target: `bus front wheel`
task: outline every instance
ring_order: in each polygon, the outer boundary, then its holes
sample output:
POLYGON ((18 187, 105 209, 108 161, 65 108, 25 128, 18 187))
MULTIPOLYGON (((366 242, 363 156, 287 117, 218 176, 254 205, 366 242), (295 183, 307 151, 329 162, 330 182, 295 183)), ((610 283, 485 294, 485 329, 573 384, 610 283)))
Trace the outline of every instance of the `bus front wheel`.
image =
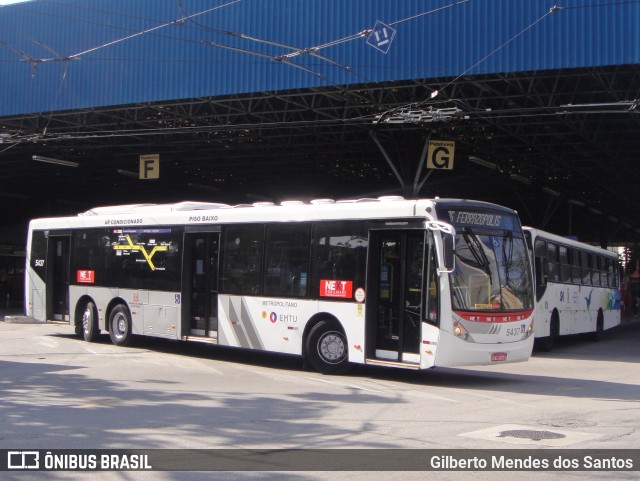
POLYGON ((342 331, 333 323, 326 321, 321 321, 312 328, 307 337, 306 354, 309 361, 315 369, 325 374, 331 374, 345 371, 348 365, 348 346, 346 337, 342 331))
POLYGON ((125 346, 129 344, 131 340, 132 334, 131 318, 128 309, 123 305, 119 303, 111 312, 109 319, 109 334, 114 345, 125 346))
POLYGON ((541 352, 550 352, 553 348, 559 336, 559 317, 556 312, 554 312, 551 319, 550 329, 550 333, 548 337, 542 338, 537 340, 537 346, 541 352))
POLYGON ((85 341, 90 342, 94 342, 98 339, 100 332, 98 324, 98 320, 96 307, 94 303, 88 300, 85 305, 81 317, 81 322, 77 324, 77 333, 82 336, 85 341))

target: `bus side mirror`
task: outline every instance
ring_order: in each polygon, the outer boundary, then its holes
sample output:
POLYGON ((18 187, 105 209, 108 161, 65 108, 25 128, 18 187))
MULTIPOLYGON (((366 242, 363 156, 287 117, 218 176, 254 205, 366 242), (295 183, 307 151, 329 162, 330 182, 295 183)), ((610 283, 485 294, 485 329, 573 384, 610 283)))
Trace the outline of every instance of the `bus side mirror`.
POLYGON ((439 253, 438 258, 438 274, 449 273, 453 272, 455 268, 455 230, 452 225, 438 221, 427 221, 426 225, 427 229, 433 232, 440 231, 442 242, 442 249, 439 253))
POLYGON ((452 235, 443 233, 442 235, 443 245, 443 270, 448 272, 452 272, 455 266, 454 247, 454 238, 452 235))

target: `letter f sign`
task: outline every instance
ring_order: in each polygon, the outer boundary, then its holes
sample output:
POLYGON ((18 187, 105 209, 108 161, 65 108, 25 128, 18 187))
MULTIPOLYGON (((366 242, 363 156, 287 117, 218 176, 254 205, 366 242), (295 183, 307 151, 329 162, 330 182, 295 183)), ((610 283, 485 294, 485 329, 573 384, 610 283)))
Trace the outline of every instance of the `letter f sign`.
POLYGON ((159 179, 159 170, 160 166, 159 161, 159 154, 150 154, 146 155, 140 155, 139 176, 140 179, 159 179))

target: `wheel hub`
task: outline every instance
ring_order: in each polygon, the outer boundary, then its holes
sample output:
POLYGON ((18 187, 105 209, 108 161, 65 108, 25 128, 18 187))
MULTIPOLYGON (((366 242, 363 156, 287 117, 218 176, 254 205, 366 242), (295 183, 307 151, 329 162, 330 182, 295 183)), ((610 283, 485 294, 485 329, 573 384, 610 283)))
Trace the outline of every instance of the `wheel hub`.
POLYGON ((82 319, 82 326, 85 331, 87 331, 89 327, 89 322, 91 314, 88 308, 83 312, 82 319))
POLYGON ((319 350, 322 357, 329 361, 334 361, 339 359, 344 356, 345 350, 345 346, 343 341, 341 337, 335 334, 329 334, 323 338, 320 343, 319 350))

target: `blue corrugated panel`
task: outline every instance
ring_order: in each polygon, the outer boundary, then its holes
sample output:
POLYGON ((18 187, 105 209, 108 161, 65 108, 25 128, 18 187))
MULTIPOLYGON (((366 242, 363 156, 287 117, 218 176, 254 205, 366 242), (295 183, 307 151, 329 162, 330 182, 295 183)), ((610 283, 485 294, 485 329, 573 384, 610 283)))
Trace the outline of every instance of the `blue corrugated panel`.
POLYGON ((533 0, 243 0, 224 6, 229 0, 58 0, 54 2, 36 1, 0 8, 0 115, 91 107, 343 84, 492 73, 639 63, 640 59, 640 5, 635 2, 605 2, 594 0, 564 0, 559 11, 551 12, 554 2, 533 0), (302 49, 327 44, 372 27, 377 20, 392 25, 398 31, 387 55, 367 45, 363 38, 337 44, 317 51, 339 65, 305 54, 289 60, 313 73, 274 60, 292 49, 223 34, 227 31, 302 49), (235 51, 203 45, 203 40, 252 52, 235 51), (175 24, 170 23, 217 6, 222 8, 175 24), (72 61, 62 59, 90 50, 72 61), (170 25, 140 34, 165 24, 170 25))

